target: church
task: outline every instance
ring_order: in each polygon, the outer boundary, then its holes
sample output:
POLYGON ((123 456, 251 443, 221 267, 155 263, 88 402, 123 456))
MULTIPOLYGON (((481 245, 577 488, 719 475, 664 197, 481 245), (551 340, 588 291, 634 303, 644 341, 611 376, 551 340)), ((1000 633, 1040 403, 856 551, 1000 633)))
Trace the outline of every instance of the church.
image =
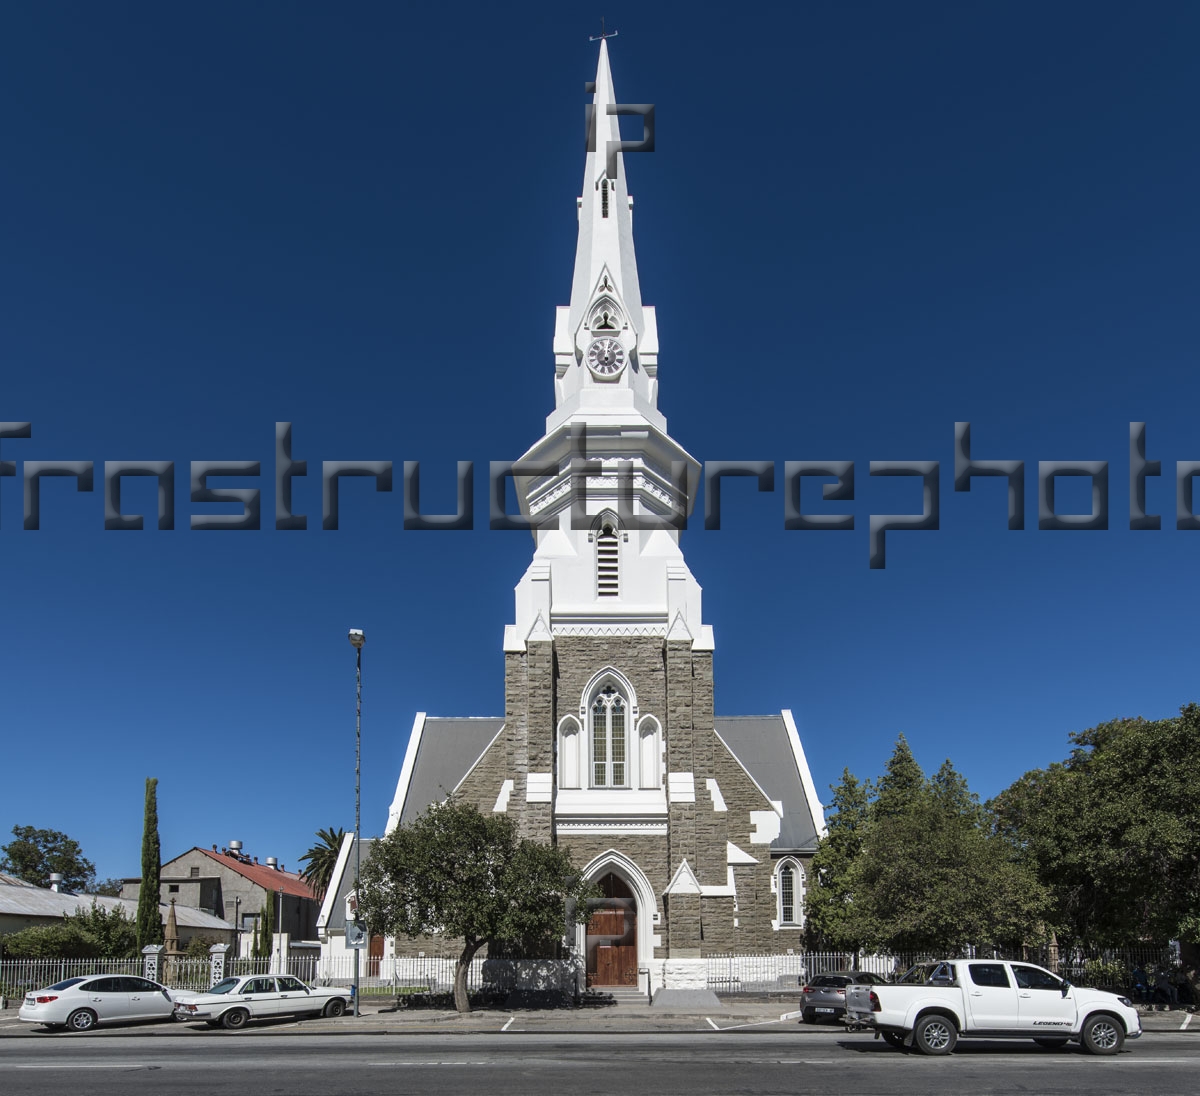
MULTIPOLYGON (((703 617, 702 590, 680 550, 680 533, 694 505, 701 465, 672 438, 659 405, 659 336, 654 309, 642 301, 632 232, 633 202, 627 188, 606 39, 601 39, 578 219, 578 239, 569 305, 558 307, 552 343, 554 406, 543 433, 512 470, 523 513, 536 543, 531 563, 516 587, 514 620, 503 629, 505 711, 496 717, 442 718, 417 713, 387 823, 388 833, 452 793, 488 812, 509 812, 523 837, 564 845, 605 897, 573 944, 591 987, 638 985, 640 970, 657 986, 704 987, 706 955, 800 951, 808 867, 824 827, 823 814, 791 711, 762 716, 714 716, 714 633, 703 617)), ((330 954, 344 948, 345 900, 352 885, 349 835, 317 927, 330 954)), ((429 942, 371 941, 374 956, 402 955, 429 942)))

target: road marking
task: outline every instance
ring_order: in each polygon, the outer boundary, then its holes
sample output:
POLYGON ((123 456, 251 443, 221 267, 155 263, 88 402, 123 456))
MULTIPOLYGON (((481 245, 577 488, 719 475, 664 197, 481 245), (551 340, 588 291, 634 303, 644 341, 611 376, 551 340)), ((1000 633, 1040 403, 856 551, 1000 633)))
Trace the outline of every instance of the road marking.
POLYGON ((77 1063, 58 1062, 20 1063, 12 1064, 9 1068, 24 1070, 82 1070, 103 1069, 148 1070, 152 1068, 158 1069, 162 1067, 151 1067, 144 1064, 135 1064, 122 1061, 118 1062, 105 1062, 90 1061, 77 1063))
POLYGON ((765 1021, 731 1025, 723 1028, 718 1026, 711 1018, 705 1018, 714 1030, 723 1031, 727 1031, 771 1025, 786 1021, 790 1016, 784 1016, 777 1020, 765 1021))
POLYGON ((508 1030, 508 1029, 515 1020, 515 1016, 509 1018, 500 1030, 503 1032, 508 1030))
POLYGON ((1186 1030, 1191 1022, 1193 1014, 1189 1013, 1184 1017, 1183 1021, 1179 1030, 1186 1030))
POLYGON ((795 1011, 791 1012, 785 1013, 780 1016, 780 1021, 785 1021, 798 1018, 802 1016, 802 1011, 795 1011))
POLYGON ((705 1017, 706 1021, 712 1029, 717 1030, 721 1030, 715 1022, 709 1017, 705 1017))

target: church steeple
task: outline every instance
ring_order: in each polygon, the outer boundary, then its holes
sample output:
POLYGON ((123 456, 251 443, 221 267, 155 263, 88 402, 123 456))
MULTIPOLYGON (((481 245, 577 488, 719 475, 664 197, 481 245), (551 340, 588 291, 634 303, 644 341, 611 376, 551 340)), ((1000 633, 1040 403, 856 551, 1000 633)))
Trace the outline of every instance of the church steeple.
POLYGON ((551 421, 596 404, 613 405, 615 388, 635 397, 618 401, 656 418, 658 343, 654 309, 642 305, 632 228, 632 198, 628 193, 623 154, 618 150, 609 162, 609 143, 620 141, 619 118, 607 109, 617 104, 610 67, 607 40, 601 40, 595 83, 582 190, 578 200, 578 235, 570 305, 558 309, 554 343, 556 370, 556 412, 551 421))
POLYGON ((618 118, 607 110, 616 103, 606 41, 601 41, 582 194, 578 198, 578 236, 570 305, 558 308, 555 336, 555 410, 548 416, 545 434, 523 456, 515 479, 523 513, 534 522, 535 557, 516 590, 516 621, 506 630, 505 649, 515 654, 546 639, 616 634, 650 636, 678 641, 685 635, 694 650, 712 650, 712 631, 702 620, 700 587, 685 564, 679 545, 680 531, 693 507, 700 466, 668 433, 666 420, 657 407, 658 338, 654 309, 642 303, 632 232, 632 206, 620 151, 608 162, 609 141, 619 141, 618 118))

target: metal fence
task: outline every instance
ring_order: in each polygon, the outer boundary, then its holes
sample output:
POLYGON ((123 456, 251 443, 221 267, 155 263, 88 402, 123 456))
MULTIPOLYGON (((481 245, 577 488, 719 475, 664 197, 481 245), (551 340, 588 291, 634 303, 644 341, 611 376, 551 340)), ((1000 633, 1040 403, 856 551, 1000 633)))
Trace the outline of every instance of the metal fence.
POLYGON ((898 977, 916 963, 954 957, 1008 959, 1035 963, 1053 970, 1077 984, 1134 991, 1135 985, 1134 971, 1146 973, 1152 989, 1156 974, 1162 972, 1170 976, 1181 968, 1178 946, 1143 946, 1120 948, 1025 948, 1014 951, 992 948, 968 948, 953 954, 913 953, 811 952, 724 954, 705 957, 707 987, 720 994, 795 994, 805 981, 819 974, 836 970, 868 971, 888 978, 898 977))
MULTIPOLYGON (((360 984, 366 992, 382 990, 400 992, 406 991, 449 992, 453 987, 457 959, 451 956, 434 956, 371 958, 365 956, 360 959, 360 984)), ((316 964, 312 980, 321 985, 350 985, 354 980, 354 957, 349 955, 321 958, 316 964)), ((478 957, 472 960, 468 973, 468 991, 479 990, 484 984, 484 958, 478 957)))
MULTIPOLYGON (((18 1002, 29 990, 43 988, 68 978, 105 974, 142 976, 146 970, 143 959, 44 959, 7 959, 0 962, 0 995, 18 1002)), ((160 957, 158 980, 169 988, 201 992, 208 989, 214 982, 214 965, 211 957, 165 956, 160 957)), ((248 975, 281 972, 278 958, 225 958, 225 975, 248 975)), ((298 955, 286 959, 283 971, 310 983, 317 981, 319 958, 315 955, 298 955)))

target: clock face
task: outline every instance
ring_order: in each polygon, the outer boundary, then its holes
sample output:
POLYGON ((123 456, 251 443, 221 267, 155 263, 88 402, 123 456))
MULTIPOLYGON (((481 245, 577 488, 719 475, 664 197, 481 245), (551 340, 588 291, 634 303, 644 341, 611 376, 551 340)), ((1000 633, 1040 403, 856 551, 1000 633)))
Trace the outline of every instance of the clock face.
POLYGON ((623 370, 626 360, 625 350, 615 338, 604 337, 594 340, 590 345, 587 352, 587 359, 590 370, 599 378, 611 378, 616 376, 623 370))

